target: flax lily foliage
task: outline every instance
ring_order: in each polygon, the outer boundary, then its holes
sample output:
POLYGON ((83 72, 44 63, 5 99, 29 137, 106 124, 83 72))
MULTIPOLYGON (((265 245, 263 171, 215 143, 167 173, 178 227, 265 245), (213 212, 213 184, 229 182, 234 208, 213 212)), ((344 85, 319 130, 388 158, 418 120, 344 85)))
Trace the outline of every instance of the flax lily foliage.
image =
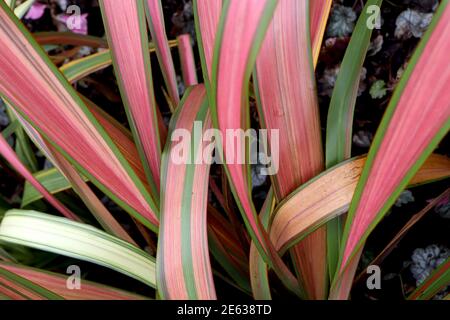
MULTIPOLYGON (((450 1, 441 0, 431 24, 418 45, 393 93, 368 154, 351 158, 353 117, 359 78, 372 35, 370 6, 382 7, 382 0, 366 0, 340 68, 327 116, 324 144, 314 73, 331 7, 332 0, 193 0, 198 54, 187 34, 171 40, 167 34, 161 0, 99 0, 107 39, 72 33, 30 33, 20 20, 28 8, 15 6, 15 1, 0 0, 0 95, 6 105, 11 124, 0 136, 1 162, 26 180, 19 207, 0 198, 0 299, 218 299, 224 285, 261 300, 285 293, 303 299, 348 299, 365 242, 406 187, 433 183, 450 177, 450 159, 433 152, 450 129, 450 1), (82 279, 80 290, 69 290, 64 275, 33 267, 14 254, 34 249, 96 264, 137 282, 149 289, 135 293, 82 279), (271 187, 262 206, 253 200, 249 146, 244 139, 226 139, 228 132, 245 131, 252 125, 249 109, 256 105, 259 118, 257 128, 269 131, 265 145, 279 165, 270 177, 271 187), (128 124, 124 125, 77 91, 76 82, 110 66, 114 73, 128 124), (100 48, 97 53, 65 63, 43 49, 50 45, 100 48), (38 149, 54 167, 40 171, 32 157, 38 149), (180 132, 194 135, 183 149, 173 136, 180 132), (187 89, 180 98, 176 75, 181 75, 187 89), (116 213, 100 199, 106 196, 116 204, 116 213), (19 148, 12 149, 6 138, 13 133, 19 148), (163 112, 172 114, 169 126, 164 122, 163 112), (242 155, 244 161, 233 161, 235 153, 242 155), (180 154, 189 161, 175 161, 180 154), (163 77, 153 77, 157 70, 163 77), (217 157, 221 164, 212 164, 217 157)), ((449 284, 450 268, 447 260, 409 298, 428 299, 449 284)))

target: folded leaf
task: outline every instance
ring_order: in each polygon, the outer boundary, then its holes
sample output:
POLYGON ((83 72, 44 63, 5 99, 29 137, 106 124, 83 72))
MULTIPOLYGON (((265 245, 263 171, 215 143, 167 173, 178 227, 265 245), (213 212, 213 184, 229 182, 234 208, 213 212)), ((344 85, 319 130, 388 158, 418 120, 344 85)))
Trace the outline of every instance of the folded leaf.
MULTIPOLYGON (((224 2, 223 13, 219 24, 212 66, 211 87, 208 96, 211 105, 212 115, 215 127, 219 129, 223 137, 227 136, 227 131, 237 132, 248 127, 248 86, 252 70, 266 30, 276 6, 277 2, 272 0, 250 0, 246 1, 228 0, 224 2)), ((250 190, 248 165, 241 165, 241 160, 235 159, 235 155, 242 155, 242 150, 246 150, 244 139, 232 139, 235 141, 223 141, 219 139, 218 143, 232 191, 251 237, 266 262, 272 267, 288 289, 302 296, 294 277, 281 259, 274 250, 258 217, 251 198, 250 190)))
POLYGON ((342 299, 347 298, 349 287, 344 281, 351 281, 354 274, 345 268, 349 264, 355 264, 352 260, 362 248, 367 237, 383 217, 412 178, 448 131, 450 127, 450 91, 446 89, 450 80, 450 66, 447 62, 450 49, 450 7, 447 1, 443 1, 439 7, 427 32, 422 39, 396 89, 378 130, 368 156, 367 161, 353 197, 343 236, 343 245, 338 270, 333 285, 332 298, 342 299))
MULTIPOLYGON (((358 157, 342 163, 330 169, 303 185, 282 201, 276 208, 270 227, 270 233, 271 239, 276 249, 283 253, 316 228, 333 218, 345 213, 348 209, 363 169, 367 161, 366 157, 358 157)), ((450 177, 450 159, 444 156, 434 154, 426 161, 410 182, 410 186, 431 182, 450 177)))
MULTIPOLYGON (((273 178, 274 189, 278 202, 301 185, 322 171, 324 166, 319 110, 316 90, 309 32, 309 13, 307 1, 287 0, 280 0, 258 56, 254 78, 260 117, 264 128, 279 131, 279 141, 269 141, 270 144, 279 143, 279 170, 273 178)), ((318 230, 299 244, 292 253, 295 263, 298 267, 302 283, 311 298, 321 299, 325 298, 326 262, 326 230, 322 228, 318 230)))

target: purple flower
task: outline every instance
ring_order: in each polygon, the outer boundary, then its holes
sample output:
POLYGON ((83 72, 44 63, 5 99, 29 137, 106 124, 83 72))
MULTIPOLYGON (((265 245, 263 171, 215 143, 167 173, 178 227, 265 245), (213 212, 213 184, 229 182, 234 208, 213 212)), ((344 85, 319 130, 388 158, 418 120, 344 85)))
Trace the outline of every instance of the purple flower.
POLYGON ((46 7, 46 5, 39 3, 34 3, 26 14, 25 19, 36 20, 40 19, 43 15, 45 11, 46 7))

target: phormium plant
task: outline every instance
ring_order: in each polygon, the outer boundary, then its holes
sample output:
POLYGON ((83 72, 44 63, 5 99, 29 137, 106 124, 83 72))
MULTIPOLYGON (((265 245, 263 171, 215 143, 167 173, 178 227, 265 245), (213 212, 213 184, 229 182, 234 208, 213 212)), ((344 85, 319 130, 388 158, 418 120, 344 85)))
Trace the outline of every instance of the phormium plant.
MULTIPOLYGON (((187 35, 168 41, 160 0, 99 0, 107 40, 73 33, 30 33, 19 20, 33 1, 24 1, 17 9, 14 1, 0 1, 0 95, 7 106, 11 124, 0 136, 0 155, 27 180, 20 210, 0 200, 0 297, 42 299, 143 299, 154 298, 84 280, 79 290, 69 290, 65 275, 28 267, 14 255, 23 245, 108 267, 155 289, 155 295, 164 299, 217 299, 215 280, 221 278, 237 289, 258 299, 270 299, 275 291, 289 293, 303 299, 348 299, 358 264, 367 238, 407 186, 430 183, 450 177, 450 159, 433 152, 450 128, 450 9, 449 0, 442 0, 396 87, 367 156, 351 158, 353 118, 360 76, 373 31, 373 9, 382 6, 382 0, 366 0, 342 62, 330 103, 324 147, 314 73, 332 0, 194 0, 195 23, 203 81, 200 85, 191 39, 187 35), (129 126, 123 125, 76 90, 77 81, 112 64, 129 126), (252 151, 247 130, 253 125, 249 104, 257 106, 260 130, 267 130, 258 153, 277 163, 270 175, 271 188, 260 210, 252 195, 252 151), (100 48, 97 53, 63 63, 42 47, 57 44, 100 48), (25 160, 34 153, 28 138, 55 167, 41 171, 25 160), (177 75, 171 48, 178 47, 182 77, 187 88, 181 100, 178 93, 177 75), (162 89, 172 116, 167 128, 155 92, 162 89), (43 198, 65 217, 38 212, 37 202, 43 198), (153 81, 151 60, 155 52, 164 83, 153 81), (122 209, 114 213, 99 199, 105 195, 122 209), (19 148, 13 150, 5 139, 14 132, 19 148), (77 196, 68 200, 56 194, 71 188, 77 196), (134 221, 133 229, 120 221, 134 221)), ((407 298, 428 300, 450 283, 450 263, 448 259, 407 298)))

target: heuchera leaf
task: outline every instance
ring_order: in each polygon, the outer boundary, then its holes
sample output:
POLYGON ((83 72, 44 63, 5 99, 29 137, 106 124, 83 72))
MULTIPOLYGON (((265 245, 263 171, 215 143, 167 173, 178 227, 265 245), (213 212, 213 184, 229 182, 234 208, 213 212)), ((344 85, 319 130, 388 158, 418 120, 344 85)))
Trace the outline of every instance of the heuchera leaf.
POLYGON ((446 289, 450 282, 450 258, 447 258, 442 264, 438 266, 436 270, 408 297, 408 300, 428 300, 432 298, 442 290, 446 289))
POLYGON ((158 129, 157 108, 154 95, 150 62, 148 39, 145 17, 143 0, 125 0, 121 1, 107 0, 100 1, 107 36, 113 60, 114 68, 132 132, 134 136, 154 199, 158 203, 160 175, 161 148, 158 129))
POLYGON ((93 182, 104 192, 114 200, 119 203, 133 215, 148 227, 156 231, 158 221, 155 214, 157 208, 152 199, 143 185, 117 148, 98 123, 73 89, 64 78, 24 27, 0 1, 0 45, 4 48, 0 53, 0 90, 7 100, 19 113, 28 122, 47 140, 59 150, 73 165, 93 182))
POLYGON ((180 100, 178 90, 176 75, 172 56, 168 42, 165 26, 163 10, 162 11, 161 0, 145 0, 145 8, 147 15, 147 19, 153 43, 155 44, 156 51, 168 92, 174 106, 177 106, 180 100))
MULTIPOLYGON (((419 212, 413 215, 397 234, 396 234, 386 246, 368 265, 381 265, 385 258, 389 256, 398 246, 399 243, 413 226, 414 226, 426 215, 430 212, 434 212, 431 210, 443 201, 450 202, 450 187, 448 189, 428 203, 428 205, 419 212)), ((366 268, 364 268, 355 279, 355 282, 367 277, 368 274, 366 268)))
POLYGON ((177 36, 179 54, 180 58, 181 67, 184 83, 186 87, 191 86, 198 84, 198 80, 194 56, 192 47, 191 42, 191 38, 189 34, 185 34, 178 37, 177 36))
POLYGON ((157 262, 158 289, 160 294, 167 299, 216 299, 216 295, 209 258, 206 217, 207 211, 209 172, 213 149, 208 148, 209 143, 202 138, 204 132, 212 127, 204 85, 199 85, 187 89, 183 99, 173 116, 170 130, 172 137, 180 140, 173 140, 167 143, 163 155, 162 180, 161 221, 158 249, 157 262), (181 155, 185 157, 185 161, 178 163, 181 155), (177 135, 181 130, 185 135, 177 135), (200 129, 199 133, 193 132, 200 129))
MULTIPOLYGON (((274 188, 277 199, 281 200, 298 187, 322 171, 324 167, 320 120, 309 34, 309 13, 307 1, 287 0, 280 0, 257 59, 255 76, 256 88, 261 121, 264 127, 270 130, 279 130, 279 141, 269 141, 269 143, 279 143, 279 171, 273 178, 274 188)), ((319 299, 325 297, 326 253, 326 230, 322 228, 299 243, 292 254, 300 273, 301 278, 309 297, 319 299)))
POLYGON ((427 32, 415 52, 396 90, 380 125, 369 153, 368 158, 351 204, 343 235, 343 243, 337 272, 334 280, 331 297, 337 299, 346 299, 350 289, 349 281, 353 279, 357 257, 370 233, 381 220, 414 175, 420 168, 450 128, 450 91, 446 89, 450 81, 450 66, 447 62, 450 49, 450 7, 447 1, 442 1, 427 32))

